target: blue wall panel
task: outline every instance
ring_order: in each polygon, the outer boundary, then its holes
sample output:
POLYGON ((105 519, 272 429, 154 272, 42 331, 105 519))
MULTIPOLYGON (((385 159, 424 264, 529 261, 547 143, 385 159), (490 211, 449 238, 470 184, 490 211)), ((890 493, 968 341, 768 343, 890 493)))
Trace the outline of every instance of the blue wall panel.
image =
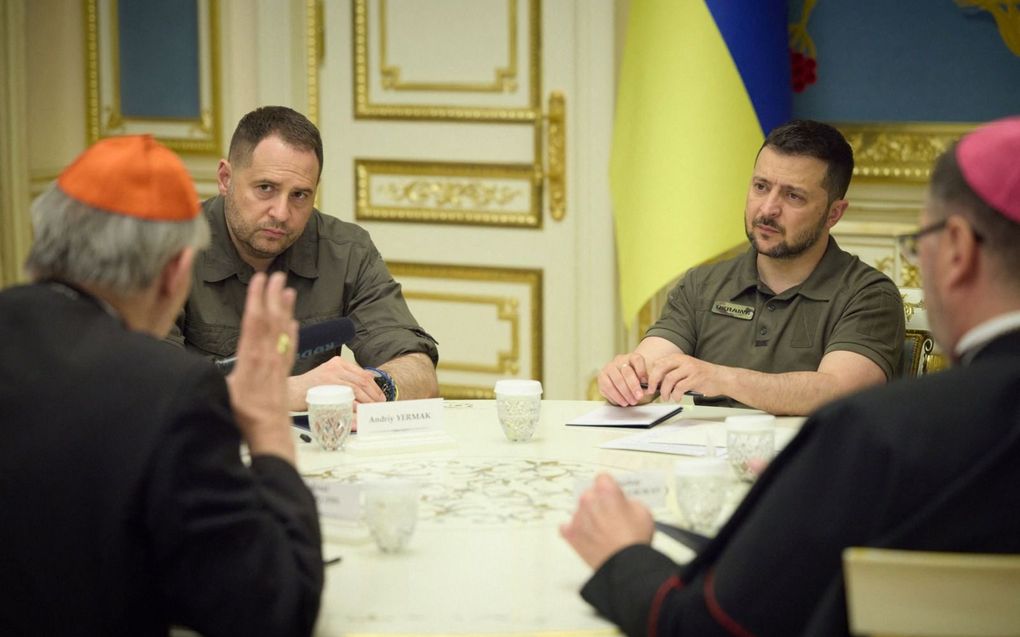
POLYGON ((118 9, 119 53, 121 112, 127 118, 171 118, 198 119, 200 115, 199 31, 197 0, 119 0, 118 9))
MULTIPOLYGON (((818 0, 807 28, 817 48, 818 82, 794 97, 794 113, 798 116, 832 121, 977 122, 1020 112, 1020 59, 1005 46, 990 13, 974 9, 962 9, 952 0, 818 0)), ((802 1, 791 1, 791 21, 798 19, 802 1)))

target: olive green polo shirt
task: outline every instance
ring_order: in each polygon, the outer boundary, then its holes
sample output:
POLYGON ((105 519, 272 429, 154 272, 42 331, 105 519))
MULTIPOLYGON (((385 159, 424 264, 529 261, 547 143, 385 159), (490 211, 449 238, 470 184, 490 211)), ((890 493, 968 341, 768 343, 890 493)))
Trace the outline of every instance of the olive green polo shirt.
POLYGON ((772 373, 816 370, 825 353, 843 350, 861 354, 876 363, 890 379, 898 374, 904 338, 904 315, 900 294, 890 278, 846 252, 830 237, 827 249, 814 271, 803 283, 776 295, 759 279, 754 248, 737 258, 691 269, 671 292, 662 316, 645 335, 665 338, 690 355, 711 363, 772 373))
MULTIPOLYGON (((356 326, 356 336, 348 345, 360 365, 375 367, 404 354, 425 352, 435 363, 438 359, 436 341, 420 327, 408 309, 399 284, 393 280, 380 254, 364 229, 314 210, 298 240, 274 260, 268 270, 287 272, 287 285, 297 290, 295 317, 302 327, 338 317, 350 317, 356 326)), ((211 246, 196 258, 192 274, 193 282, 191 293, 167 340, 212 358, 232 356, 236 351, 247 286, 255 270, 241 259, 229 236, 224 216, 223 198, 218 196, 203 203, 203 209, 211 228, 211 246)), ((340 350, 319 354, 296 362, 293 374, 309 371, 337 354, 340 350)))

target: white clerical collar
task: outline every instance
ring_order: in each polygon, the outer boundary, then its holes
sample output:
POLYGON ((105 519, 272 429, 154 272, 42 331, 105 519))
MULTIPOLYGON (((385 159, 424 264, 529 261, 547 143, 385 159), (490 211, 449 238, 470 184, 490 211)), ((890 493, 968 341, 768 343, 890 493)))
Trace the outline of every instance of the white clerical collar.
POLYGON ((959 341, 956 347, 956 354, 959 360, 963 360, 971 358, 984 346, 999 336, 1013 331, 1020 330, 1020 311, 1013 311, 998 316, 978 325, 967 332, 959 341))

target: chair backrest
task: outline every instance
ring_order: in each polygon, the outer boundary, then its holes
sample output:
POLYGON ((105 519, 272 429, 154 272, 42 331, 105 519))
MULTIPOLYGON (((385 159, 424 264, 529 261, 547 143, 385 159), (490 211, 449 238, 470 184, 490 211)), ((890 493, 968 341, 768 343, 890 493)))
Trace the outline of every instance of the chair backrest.
POLYGON ((945 356, 939 352, 928 328, 927 312, 921 288, 899 288, 903 304, 906 326, 904 348, 901 360, 901 375, 908 377, 919 376, 949 367, 945 356))
POLYGON ((903 352, 901 356, 901 372, 903 376, 912 377, 923 375, 928 372, 928 364, 932 359, 934 347, 934 341, 929 332, 922 330, 909 330, 905 331, 905 338, 903 352))
POLYGON ((852 547, 844 550, 843 559, 850 631, 853 635, 929 637, 949 637, 1020 636, 1020 555, 945 553, 852 547))

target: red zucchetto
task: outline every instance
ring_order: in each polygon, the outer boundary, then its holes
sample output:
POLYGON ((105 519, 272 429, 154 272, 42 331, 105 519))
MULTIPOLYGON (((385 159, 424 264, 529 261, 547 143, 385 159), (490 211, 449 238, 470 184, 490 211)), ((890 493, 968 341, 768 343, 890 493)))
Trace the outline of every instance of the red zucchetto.
POLYGON ((195 218, 200 210, 199 199, 192 180, 182 161, 175 153, 156 141, 151 135, 132 135, 106 138, 97 142, 84 151, 58 178, 57 185, 66 196, 97 209, 152 221, 187 221, 195 218))

